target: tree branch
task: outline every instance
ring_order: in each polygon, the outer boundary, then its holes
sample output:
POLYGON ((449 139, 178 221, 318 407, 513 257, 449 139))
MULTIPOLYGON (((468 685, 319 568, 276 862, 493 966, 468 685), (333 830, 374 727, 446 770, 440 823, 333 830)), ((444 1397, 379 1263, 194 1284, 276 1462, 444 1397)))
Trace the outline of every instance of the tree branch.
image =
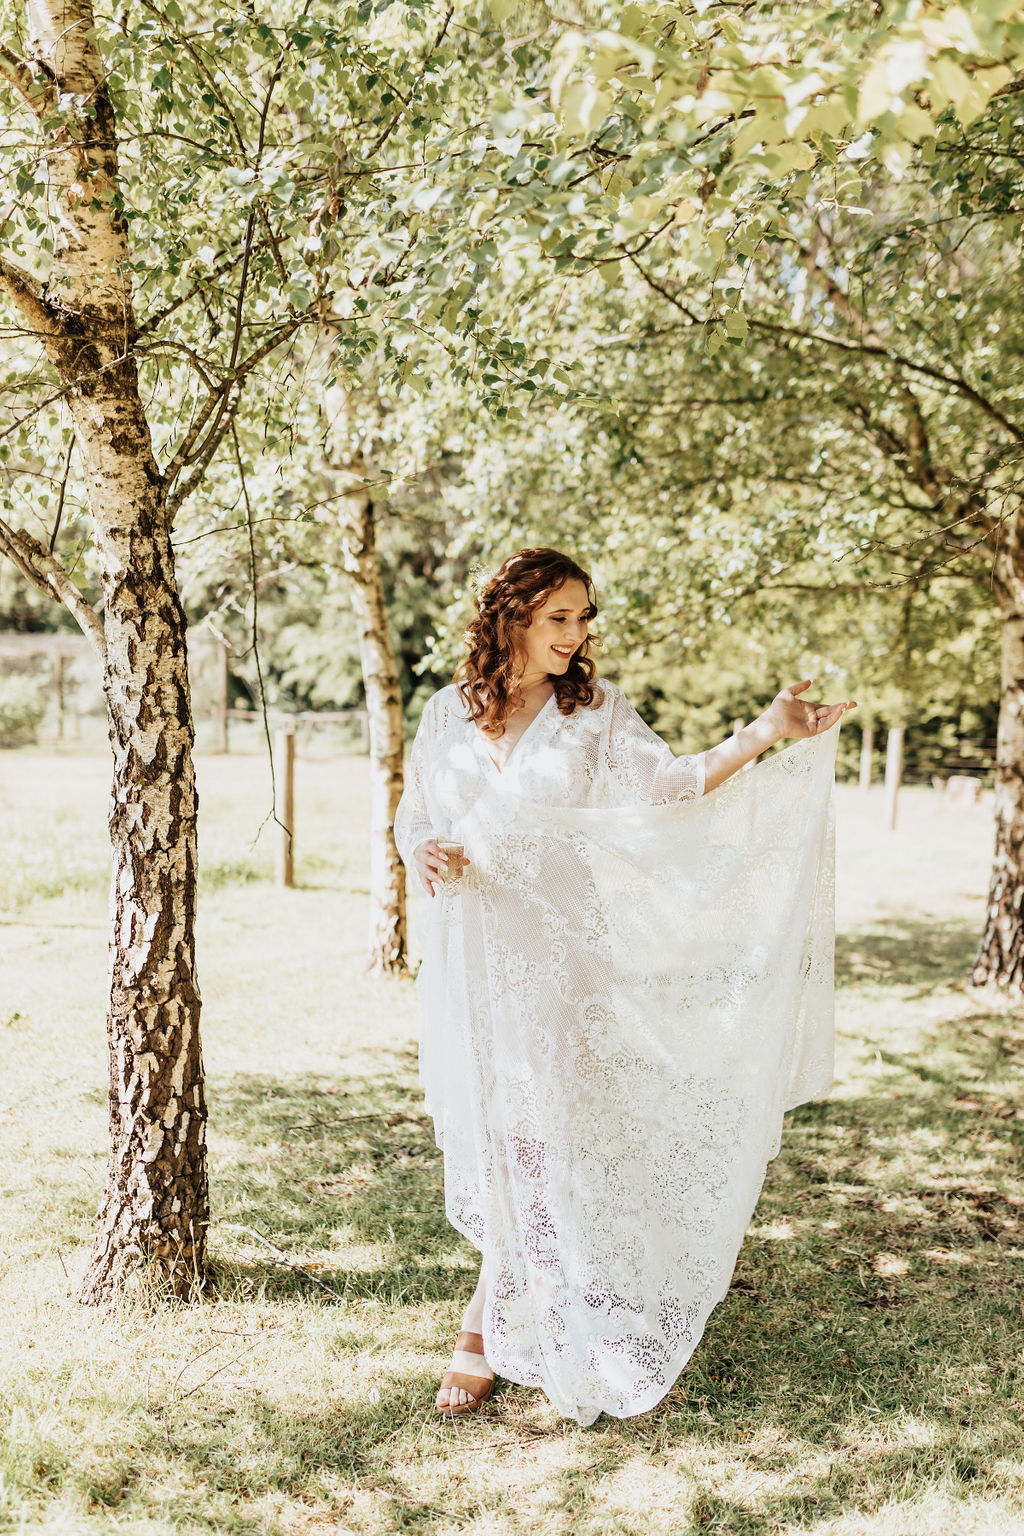
POLYGON ((176 479, 173 489, 165 498, 164 504, 168 527, 172 525, 177 511, 202 481, 217 449, 234 419, 237 399, 233 405, 224 411, 206 437, 197 455, 189 460, 189 473, 182 476, 180 471, 185 468, 184 460, 175 473, 176 479))
POLYGON ((825 595, 833 595, 837 593, 863 594, 886 587, 887 583, 871 582, 809 582, 784 581, 780 582, 765 582, 739 589, 734 589, 728 594, 732 600, 760 596, 767 592, 782 591, 795 591, 825 595))
POLYGON ((55 330, 53 317, 45 300, 42 285, 29 273, 21 268, 0 253, 0 284, 7 290, 16 306, 30 323, 36 333, 49 337, 53 335, 55 330))
MULTIPOLYGON (((192 37, 186 32, 181 32, 152 0, 142 0, 143 7, 159 19, 168 29, 180 45, 190 56, 218 101, 242 156, 246 157, 245 141, 234 113, 228 103, 209 65, 199 52, 192 37)), ((249 107, 253 104, 246 102, 249 107)))
POLYGON ((957 392, 969 399, 1016 440, 1024 442, 1024 428, 1017 426, 961 376, 948 374, 928 364, 918 362, 881 345, 858 342, 816 331, 806 331, 752 318, 749 322, 751 328, 788 336, 798 341, 809 341, 856 353, 878 357, 907 369, 957 392))
POLYGON ((225 378, 209 392, 199 411, 164 471, 164 484, 169 490, 181 472, 190 463, 194 446, 217 407, 222 404, 232 382, 230 378, 225 378))
POLYGON ((706 323, 683 303, 680 299, 667 288, 656 280, 646 267, 639 262, 634 254, 630 253, 627 258, 631 264, 640 274, 651 289, 659 294, 675 308, 685 315, 690 324, 698 326, 706 323))
POLYGON ((402 103, 402 109, 394 114, 391 120, 381 132, 362 159, 364 163, 370 160, 380 149, 393 132, 404 113, 409 110, 408 103, 415 88, 423 78, 434 54, 440 46, 447 32, 453 16, 455 7, 449 6, 436 37, 423 58, 418 75, 411 84, 405 98, 395 87, 395 91, 402 103))
POLYGON ((164 504, 169 523, 182 503, 198 484, 215 451, 234 418, 238 397, 231 403, 230 394, 254 368, 315 314, 311 311, 293 317, 274 332, 272 336, 241 362, 207 397, 198 416, 164 472, 165 496, 164 504), (198 450, 195 445, 215 411, 216 416, 198 450), (182 473, 188 467, 192 472, 177 484, 182 473))
POLYGON ((36 572, 23 555, 17 537, 17 533, 0 519, 0 551, 8 557, 22 576, 39 592, 52 600, 56 600, 55 595, 43 576, 36 572))
POLYGON ((63 604, 72 614, 101 661, 105 661, 106 645, 102 620, 71 580, 66 568, 37 540, 25 530, 12 528, 0 518, 0 549, 32 585, 43 594, 63 604))
POLYGON ((887 457, 897 462, 908 460, 909 456, 907 445, 891 428, 873 416, 869 407, 861 398, 853 397, 846 401, 846 408, 877 441, 887 457))
MULTIPOLYGON (((159 310, 148 316, 137 329, 136 336, 140 339, 151 334, 165 320, 204 288, 228 274, 243 259, 243 251, 238 251, 231 256, 216 264, 198 280, 176 298, 159 310)), ((263 248, 257 245, 256 250, 263 248)))
POLYGON ((67 451, 62 479, 60 486, 57 510, 49 542, 48 553, 53 555, 58 534, 62 519, 71 466, 71 462, 76 442, 75 433, 72 431, 67 451))
POLYGON ((910 467, 915 479, 933 501, 940 493, 939 483, 932 463, 929 436, 926 421, 917 396, 908 384, 904 384, 901 394, 907 413, 906 445, 910 467))
POLYGON ((909 386, 904 385, 902 393, 908 412, 907 435, 903 439, 890 427, 873 416, 868 405, 855 397, 845 400, 846 408, 876 440, 887 457, 892 460, 898 471, 927 498, 927 504, 922 506, 905 499, 903 504, 917 514, 956 512, 955 520, 948 527, 963 523, 983 530, 983 537, 993 532, 999 524, 990 517, 974 486, 948 471, 937 469, 931 460, 927 426, 916 397, 909 386))
POLYGON ((31 65, 6 46, 0 44, 0 77, 15 89, 35 114, 39 115, 45 102, 47 93, 36 90, 36 77, 33 72, 31 65))
MULTIPOLYGON (((756 318, 748 317, 750 329, 787 337, 799 342, 811 342, 848 352, 877 357, 918 374, 957 392, 969 399, 1016 440, 1024 443, 1024 428, 1018 426, 960 375, 944 373, 941 369, 925 363, 920 363, 879 343, 864 342, 837 336, 817 330, 806 330, 756 318)), ((714 316, 699 317, 687 308, 678 297, 662 284, 658 283, 638 261, 634 265, 649 286, 686 317, 688 325, 705 327, 713 324, 714 316)))
MULTIPOLYGON (((255 204, 248 213, 241 257, 241 267, 227 377, 208 398, 197 420, 183 442, 169 468, 167 479, 168 485, 192 462, 204 470, 223 435, 232 413, 227 412, 231 387, 260 360, 258 355, 253 355, 240 369, 237 365, 244 319, 244 307, 257 213, 255 204), (193 452, 195 445, 212 413, 214 421, 200 447, 193 452)), ((254 164, 259 167, 264 147, 266 128, 273 93, 282 75, 285 57, 288 47, 281 50, 266 92, 260 117, 254 164)), ((188 489, 172 502, 164 503, 171 514, 196 481, 194 473, 187 482, 188 489)), ((313 0, 306 0, 302 15, 307 14, 313 0)), ((143 0, 152 10, 151 0, 143 0)))

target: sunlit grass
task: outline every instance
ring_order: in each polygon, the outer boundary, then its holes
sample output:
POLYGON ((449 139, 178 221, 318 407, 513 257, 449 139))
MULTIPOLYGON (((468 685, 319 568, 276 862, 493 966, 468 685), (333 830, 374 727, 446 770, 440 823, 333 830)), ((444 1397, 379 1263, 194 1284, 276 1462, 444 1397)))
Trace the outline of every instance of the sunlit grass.
POLYGON ((985 809, 948 814, 929 790, 906 793, 899 832, 883 831, 881 796, 840 792, 840 1080, 830 1100, 795 1112, 756 1213, 732 1288, 678 1386, 653 1414, 581 1429, 559 1419, 541 1394, 503 1384, 485 1417, 445 1426, 432 1418, 431 1400, 475 1266, 473 1253, 443 1221, 439 1160, 416 1088, 413 987, 364 976, 366 763, 360 759, 298 764, 297 890, 278 893, 269 882, 272 827, 252 842, 268 807, 269 780, 258 758, 200 761, 204 891, 199 941, 211 1114, 213 1288, 203 1305, 163 1312, 92 1313, 73 1300, 105 1171, 106 761, 26 752, 0 756, 0 1529, 39 1532, 203 1532, 379 1536, 396 1531, 564 1536, 815 1533, 843 1536, 1016 1536, 1024 1523, 1021 1435, 1023 1210, 1020 1010, 962 985, 980 919, 989 840, 985 809))

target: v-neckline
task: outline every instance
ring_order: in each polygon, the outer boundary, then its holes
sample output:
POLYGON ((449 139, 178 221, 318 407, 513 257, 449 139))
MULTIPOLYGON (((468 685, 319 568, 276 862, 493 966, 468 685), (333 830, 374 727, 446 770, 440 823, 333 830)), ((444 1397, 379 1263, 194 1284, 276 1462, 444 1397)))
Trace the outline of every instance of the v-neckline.
POLYGON ((506 756, 504 769, 495 762, 487 746, 487 738, 475 721, 471 721, 472 728, 479 741, 481 749, 493 771, 501 778, 510 761, 516 754, 525 739, 534 728, 551 703, 556 697, 556 692, 551 693, 531 719, 506 756))

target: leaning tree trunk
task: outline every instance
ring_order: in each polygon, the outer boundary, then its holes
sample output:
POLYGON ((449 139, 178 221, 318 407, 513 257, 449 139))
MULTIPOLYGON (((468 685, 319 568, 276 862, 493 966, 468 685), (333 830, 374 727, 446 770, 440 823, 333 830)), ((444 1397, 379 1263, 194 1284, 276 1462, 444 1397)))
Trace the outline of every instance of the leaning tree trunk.
POLYGON ((185 1297, 203 1282, 208 1214, 204 1093, 194 946, 197 811, 184 616, 178 594, 162 491, 133 359, 135 320, 129 287, 130 249, 116 209, 116 125, 95 37, 91 0, 31 0, 27 7, 32 58, 62 103, 58 127, 45 126, 51 194, 62 235, 46 286, 37 297, 46 347, 67 395, 86 483, 102 580, 106 653, 104 683, 114 764, 110 819, 113 860, 108 1031, 110 1082, 110 1159, 95 1248, 81 1288, 82 1299, 93 1303, 140 1284, 185 1297))
MULTIPOLYGON (((376 542, 375 512, 367 463, 352 435, 353 395, 341 382, 328 384, 324 396, 328 427, 325 446, 326 466, 343 491, 336 504, 344 569, 348 575, 357 631, 368 721, 371 779, 371 862, 368 970, 402 975, 407 972, 407 928, 405 872, 394 837, 394 819, 403 788, 404 726, 399 675, 391 636, 376 542)), ((329 361, 332 332, 326 326, 320 342, 329 361)))
POLYGON ((995 850, 990 879, 986 924, 972 972, 974 984, 996 983, 1024 992, 1024 512, 1003 527, 1004 543, 997 558, 995 574, 1002 615, 1002 660, 995 791, 995 850))
POLYGON ((403 974, 407 968, 406 894, 404 870, 394 838, 394 819, 403 786, 404 731, 402 701, 376 546, 374 503, 366 484, 366 466, 357 458, 345 472, 356 481, 339 503, 341 540, 345 569, 350 577, 353 609, 356 619, 369 729, 371 780, 371 894, 368 966, 372 970, 403 974))

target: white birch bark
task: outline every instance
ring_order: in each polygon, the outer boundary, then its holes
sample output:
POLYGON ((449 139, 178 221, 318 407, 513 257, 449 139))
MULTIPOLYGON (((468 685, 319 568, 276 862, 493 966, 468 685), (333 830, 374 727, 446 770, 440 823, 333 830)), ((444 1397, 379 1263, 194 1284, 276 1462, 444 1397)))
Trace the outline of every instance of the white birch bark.
POLYGON ((186 1295, 203 1282, 208 1205, 205 1145, 206 1112, 199 1030, 200 997, 195 974, 196 801, 184 617, 177 590, 161 480, 140 395, 133 351, 136 335, 125 228, 112 209, 117 173, 116 124, 95 39, 91 0, 27 0, 30 64, 49 78, 64 110, 59 136, 45 129, 50 208, 59 232, 47 284, 24 282, 7 270, 0 277, 41 338, 67 396, 86 484, 103 586, 102 636, 91 636, 105 655, 104 683, 114 767, 109 819, 113 853, 108 1031, 110 1080, 110 1160, 94 1253, 81 1289, 84 1301, 102 1301, 138 1282, 186 1295))
MULTIPOLYGON (((402 702, 377 553, 373 500, 367 489, 356 487, 339 503, 342 546, 345 567, 350 576, 353 609, 356 618, 369 728, 371 788, 371 862, 368 966, 372 970, 402 974, 407 969, 406 894, 404 869, 395 844, 394 818, 402 792, 404 739, 402 702)), ((361 467, 353 464, 353 474, 361 467)))
POLYGON ((353 610, 355 614, 369 728, 371 787, 371 861, 368 969, 402 975, 407 970, 407 927, 405 871, 395 843, 394 820, 403 787, 404 730, 402 700, 376 545, 375 508, 369 485, 371 477, 363 455, 347 443, 351 404, 348 392, 339 385, 326 389, 325 400, 330 424, 328 442, 329 463, 345 492, 337 502, 343 565, 349 576, 353 610))

